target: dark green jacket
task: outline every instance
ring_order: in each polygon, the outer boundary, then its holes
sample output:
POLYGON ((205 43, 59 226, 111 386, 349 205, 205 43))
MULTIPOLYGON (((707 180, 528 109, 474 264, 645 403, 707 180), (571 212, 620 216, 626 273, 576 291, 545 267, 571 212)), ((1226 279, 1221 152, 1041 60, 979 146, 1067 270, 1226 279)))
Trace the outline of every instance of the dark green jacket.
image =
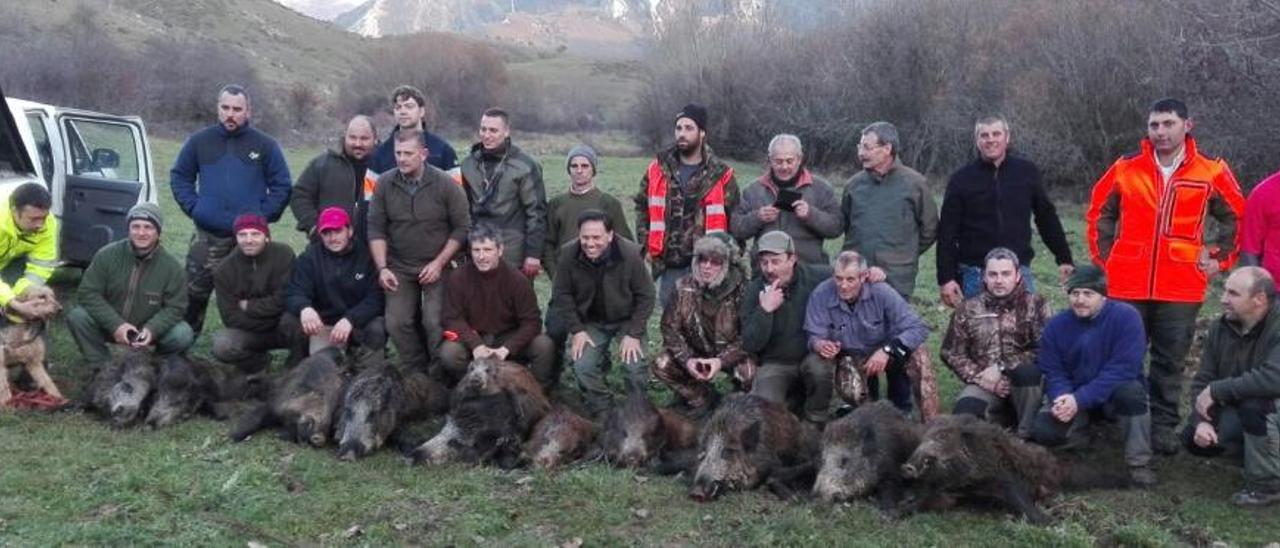
POLYGON ((882 177, 865 170, 854 175, 849 181, 844 192, 841 207, 846 231, 842 250, 855 250, 865 258, 870 266, 879 267, 885 271, 888 283, 904 297, 909 298, 913 293, 918 267, 918 257, 934 245, 939 217, 937 207, 923 175, 896 160, 891 169, 882 177))
POLYGON ((504 259, 518 269, 526 258, 542 259, 546 240, 546 197, 541 167, 538 162, 508 140, 500 157, 492 157, 485 152, 480 143, 476 143, 462 163, 461 171, 467 196, 470 203, 472 223, 489 224, 498 229, 503 239, 504 259))
POLYGON ((1280 305, 1273 305, 1261 323, 1248 333, 1241 333, 1239 325, 1222 317, 1215 321, 1206 335, 1200 367, 1193 379, 1190 394, 1193 399, 1208 385, 1215 402, 1228 405, 1234 405, 1249 399, 1271 399, 1280 398, 1280 305))
POLYGON ((112 332, 125 322, 140 328, 149 329, 158 340, 184 317, 188 301, 185 272, 181 264, 161 246, 145 259, 137 258, 127 238, 107 245, 99 250, 84 273, 77 291, 78 302, 100 327, 112 332))
POLYGON ((214 285, 218 308, 224 326, 259 333, 274 332, 285 309, 284 294, 291 275, 295 256, 291 248, 285 244, 270 241, 257 257, 248 257, 237 247, 214 269, 214 285), (245 310, 240 310, 239 300, 247 301, 245 310))
POLYGON ((605 213, 612 223, 615 235, 634 241, 633 235, 618 199, 595 186, 591 190, 579 196, 567 191, 552 198, 548 204, 547 214, 548 228, 546 246, 544 251, 543 266, 549 276, 554 277, 558 255, 562 246, 577 239, 578 231, 578 217, 585 210, 594 209, 605 213))
POLYGON ((417 181, 406 178, 399 170, 393 170, 380 176, 369 208, 368 229, 368 240, 385 240, 387 244, 388 266, 401 275, 415 278, 423 266, 437 257, 450 239, 465 247, 466 236, 472 221, 465 195, 448 174, 432 166, 424 165, 422 173, 417 181))
POLYGON ((581 253, 579 244, 575 241, 562 246, 558 262, 558 272, 554 279, 552 301, 553 313, 560 317, 571 334, 584 330, 587 323, 623 323, 624 334, 637 338, 644 337, 655 300, 655 287, 651 276, 645 266, 639 245, 614 235, 613 246, 606 250, 601 262, 593 264, 581 253), (605 317, 592 317, 592 310, 604 310, 605 317), (603 299, 603 305, 592 306, 595 299, 603 299))
POLYGON ((757 355, 760 362, 773 361, 798 365, 808 353, 806 333, 804 327, 807 303, 810 295, 817 285, 832 276, 831 266, 806 264, 797 261, 791 284, 784 289, 785 299, 780 308, 771 313, 764 312, 759 303, 759 294, 767 283, 762 276, 754 278, 745 290, 742 300, 741 313, 743 350, 757 355))

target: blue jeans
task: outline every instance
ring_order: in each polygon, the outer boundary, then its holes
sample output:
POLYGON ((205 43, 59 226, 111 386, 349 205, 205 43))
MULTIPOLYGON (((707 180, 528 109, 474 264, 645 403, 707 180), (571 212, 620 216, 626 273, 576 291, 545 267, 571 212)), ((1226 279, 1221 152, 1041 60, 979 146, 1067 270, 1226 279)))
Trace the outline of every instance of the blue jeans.
MULTIPOLYGON (((976 266, 972 266, 961 264, 959 268, 961 287, 963 295, 966 299, 976 296, 981 293, 984 286, 983 281, 983 268, 976 266)), ((1033 273, 1028 265, 1020 265, 1020 271, 1026 291, 1029 293, 1035 293, 1035 283, 1033 273)))

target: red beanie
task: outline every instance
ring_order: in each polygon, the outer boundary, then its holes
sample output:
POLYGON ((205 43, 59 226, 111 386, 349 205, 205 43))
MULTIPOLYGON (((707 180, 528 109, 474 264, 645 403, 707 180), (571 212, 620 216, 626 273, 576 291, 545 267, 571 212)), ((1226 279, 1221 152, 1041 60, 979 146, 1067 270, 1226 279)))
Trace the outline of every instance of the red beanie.
POLYGON ((245 213, 238 216, 234 221, 233 228, 236 233, 246 229, 255 229, 261 231, 268 237, 271 237, 267 220, 262 216, 256 213, 245 213))

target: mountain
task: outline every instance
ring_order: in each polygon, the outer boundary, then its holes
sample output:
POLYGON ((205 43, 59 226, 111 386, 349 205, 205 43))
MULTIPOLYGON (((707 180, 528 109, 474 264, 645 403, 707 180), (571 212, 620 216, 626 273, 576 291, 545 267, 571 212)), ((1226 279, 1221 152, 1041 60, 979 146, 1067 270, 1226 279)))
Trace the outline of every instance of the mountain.
POLYGON ((331 21, 340 15, 351 10, 361 4, 362 0, 277 0, 282 4, 303 14, 322 21, 331 21))

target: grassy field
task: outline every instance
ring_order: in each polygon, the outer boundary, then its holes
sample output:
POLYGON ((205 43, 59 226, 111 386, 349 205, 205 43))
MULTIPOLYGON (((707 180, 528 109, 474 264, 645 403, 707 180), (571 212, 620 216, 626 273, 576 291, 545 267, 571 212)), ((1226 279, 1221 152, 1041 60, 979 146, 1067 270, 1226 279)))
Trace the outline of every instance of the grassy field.
MULTIPOLYGON (((601 545, 982 545, 1088 546, 1093 545, 1256 545, 1280 539, 1280 511, 1235 509, 1226 499, 1240 484, 1238 467, 1181 456, 1156 461, 1162 484, 1152 491, 1108 491, 1060 496, 1048 505, 1056 525, 1036 528, 991 510, 916 515, 896 523, 882 522, 871 504, 785 504, 764 493, 731 494, 719 502, 701 505, 687 499, 684 486, 674 479, 645 476, 592 464, 548 474, 457 466, 410 467, 389 451, 354 463, 339 463, 331 452, 303 448, 263 434, 239 446, 226 441, 227 425, 200 418, 163 431, 115 431, 88 417, 70 412, 52 415, 0 413, 0 445, 6 449, 0 471, 0 545, 30 546, 59 544, 274 545, 601 545)), ((79 356, 61 324, 53 329, 54 377, 74 394, 86 376, 79 356)), ((935 332, 928 343, 935 351, 947 318, 933 290, 933 252, 923 257, 916 305, 935 332)), ((600 171, 600 185, 619 196, 633 194, 647 158, 604 158, 600 171)), ((159 195, 167 217, 163 238, 169 252, 182 257, 192 230, 171 199, 166 176, 159 195)), ((1063 204, 1061 213, 1080 259, 1083 230, 1079 204, 1063 204)), ((1036 261, 1037 280, 1059 309, 1065 304, 1047 259, 1036 261)), ((566 188, 562 155, 543 156, 549 194, 566 188)), ((273 227, 275 238, 301 249, 303 240, 288 217, 273 227)), ((179 143, 157 142, 155 167, 165 175, 179 143)), ((958 387, 952 375, 942 371, 944 404, 949 408, 958 387)), ((315 149, 289 152, 293 174, 298 174, 315 149)), ((220 326, 213 312, 195 353, 208 355, 208 334, 220 326)), ((756 165, 738 165, 743 185, 760 172, 756 165)), ((1106 447, 1098 459, 1120 465, 1117 449, 1106 447)), ((537 285, 545 303, 548 288, 543 277, 537 285)))

